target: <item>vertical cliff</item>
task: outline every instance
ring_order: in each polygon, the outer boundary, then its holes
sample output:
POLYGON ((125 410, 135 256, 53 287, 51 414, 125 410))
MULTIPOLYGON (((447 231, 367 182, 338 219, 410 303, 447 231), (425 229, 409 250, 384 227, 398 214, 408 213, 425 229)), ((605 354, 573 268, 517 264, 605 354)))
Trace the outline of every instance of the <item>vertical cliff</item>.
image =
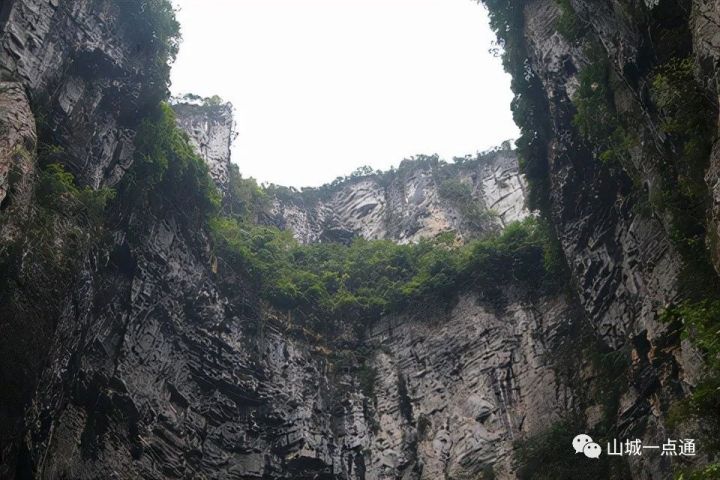
MULTIPOLYGON (((509 460, 512 439, 565 409, 568 398, 543 354, 559 325, 571 322, 570 308, 556 292, 535 297, 523 289, 506 289, 504 300, 470 288, 446 307, 435 304, 376 320, 361 337, 344 318, 328 318, 340 331, 326 338, 307 329, 302 316, 265 304, 253 280, 227 266, 229 259, 217 258, 208 234, 207 218, 235 174, 230 165, 231 113, 224 106, 175 105, 175 114, 155 105, 163 95, 167 60, 174 52, 174 37, 163 38, 168 20, 163 2, 138 3, 139 10, 112 2, 12 2, 2 4, 3 76, 0 105, 5 134, 2 146, 2 285, 2 357, 1 476, 5 478, 417 478, 430 475, 489 475, 496 464, 499 475, 512 476, 509 460), (175 128, 176 121, 187 132, 189 143, 175 128), (207 184, 208 173, 215 181, 219 195, 207 184), (191 152, 194 147, 208 168, 191 152)), ((441 205, 433 167, 408 171, 412 181, 399 184, 386 197, 400 206, 383 212, 418 219, 437 211, 454 219, 441 221, 443 226, 388 238, 414 239, 463 226, 462 209, 478 213, 497 208, 487 229, 496 230, 506 221, 526 215, 521 204, 522 184, 511 152, 501 152, 491 159, 461 167, 460 203, 441 205), (401 191, 413 189, 419 193, 402 198, 401 191)), ((345 187, 348 216, 357 215, 345 187)), ((265 217, 269 223, 284 218, 271 210, 265 217)))
MULTIPOLYGON (((692 341, 692 327, 681 337, 682 323, 695 318, 704 326, 717 322, 713 315, 692 316, 698 303, 715 301, 718 283, 710 259, 716 256, 714 191, 717 97, 714 66, 717 7, 704 2, 664 1, 657 2, 532 0, 523 2, 486 1, 503 50, 505 66, 513 74, 514 112, 524 134, 517 144, 531 185, 531 198, 554 225, 572 273, 574 289, 591 326, 608 347, 633 360, 622 381, 628 384, 610 413, 613 419, 609 433, 618 438, 636 437, 649 444, 661 443, 678 431, 668 423, 671 407, 696 388, 706 374, 705 350, 696 348, 703 340, 692 341), (684 305, 682 314, 673 314, 676 305, 684 305)), ((685 467, 682 460, 645 455, 629 459, 633 478, 665 478, 685 467)), ((705 440, 708 454, 712 455, 712 442, 705 440)), ((698 433, 701 429, 685 425, 688 431, 698 433)))
POLYGON ((524 218, 529 214, 525 204, 525 183, 518 171, 517 159, 514 152, 508 148, 479 155, 475 158, 462 158, 449 165, 436 157, 421 157, 403 162, 396 171, 360 173, 316 189, 305 189, 301 192, 282 188, 271 189, 274 198, 270 213, 275 224, 290 229, 299 240, 304 243, 333 240, 348 240, 354 237, 373 239, 390 239, 401 242, 410 242, 435 236, 445 231, 454 231, 461 237, 472 238, 498 230, 507 224, 524 218))
POLYGON ((172 103, 180 128, 189 136, 192 146, 202 157, 208 166, 212 179, 222 193, 227 191, 230 174, 230 148, 235 135, 232 105, 228 103, 224 104, 217 101, 213 103, 212 99, 202 99, 198 98, 193 102, 189 96, 185 99, 174 99, 172 103))
POLYGON ((0 478, 123 478, 351 479, 670 478, 678 469, 710 462, 714 445, 701 439, 698 457, 642 456, 592 461, 571 454, 570 439, 582 430, 601 441, 636 437, 649 444, 713 431, 715 419, 698 409, 673 424, 671 408, 702 396, 713 409, 717 242, 716 6, 711 2, 486 0, 517 93, 513 106, 523 133, 517 152, 506 148, 447 164, 434 157, 418 157, 387 173, 363 171, 319 189, 260 188, 231 165, 232 109, 210 98, 164 105, 169 65, 178 45, 177 26, 168 2, 5 0, 0 7, 0 384, 0 478), (540 212, 530 215, 525 199, 540 212))
POLYGON ((99 232, 98 207, 110 196, 102 186, 116 184, 132 162, 133 136, 145 110, 166 96, 168 63, 176 48, 168 29, 172 25, 155 23, 162 11, 141 3, 28 1, 10 0, 0 4, 0 115, 2 119, 2 147, 0 151, 0 264, 1 354, 0 381, 5 385, 0 396, 0 477, 9 478, 32 476, 34 459, 29 456, 25 441, 31 418, 25 415, 37 393, 35 389, 42 374, 59 357, 74 356, 77 344, 82 342, 82 322, 76 323, 100 258, 94 249, 99 232), (63 346, 62 330, 77 334, 63 346))
MULTIPOLYGON (((221 263, 214 264, 204 228, 186 214, 198 201, 185 190, 173 191, 173 183, 161 183, 152 204, 135 204, 120 187, 118 209, 107 228, 110 242, 94 248, 58 312, 55 327, 36 333, 50 336, 43 350, 46 361, 23 409, 11 413, 22 433, 4 440, 3 475, 36 478, 179 478, 188 477, 373 479, 481 476, 513 477, 512 440, 560 417, 572 401, 572 393, 555 374, 548 355, 576 316, 558 292, 537 296, 512 284, 500 295, 469 289, 446 307, 433 303, 380 319, 362 338, 341 318, 334 319, 340 336, 309 334, 303 318, 259 302, 255 285, 221 263)), ((210 144, 225 136, 226 129, 196 129, 193 125, 220 125, 226 111, 213 113, 176 106, 178 124, 193 126, 188 137, 210 144)), ((142 127, 137 145, 144 149, 147 131, 142 127)), ((228 149, 218 160, 230 170, 228 149)), ((156 137, 163 130, 149 130, 156 137)))
POLYGON ((143 2, 69 2, 34 0, 11 0, 3 2, 0 62, 3 78, 21 82, 35 104, 48 140, 66 148, 69 168, 87 183, 96 187, 105 183, 116 183, 128 166, 131 156, 133 127, 141 116, 141 111, 165 96, 168 66, 162 67, 166 55, 175 51, 176 47, 163 30, 166 26, 155 23, 151 9, 143 10, 143 2))

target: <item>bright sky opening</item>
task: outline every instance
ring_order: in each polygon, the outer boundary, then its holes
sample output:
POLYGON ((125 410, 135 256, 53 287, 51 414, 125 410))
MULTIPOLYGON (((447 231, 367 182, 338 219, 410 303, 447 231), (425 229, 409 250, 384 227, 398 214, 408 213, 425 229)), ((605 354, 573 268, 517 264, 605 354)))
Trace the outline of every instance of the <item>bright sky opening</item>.
POLYGON ((503 72, 500 60, 489 53, 494 36, 489 27, 486 9, 471 0, 175 0, 184 38, 172 74, 172 93, 181 94, 218 95, 235 105, 238 136, 233 147, 233 159, 243 175, 286 186, 319 186, 365 165, 384 170, 412 155, 436 153, 447 159, 487 149, 519 135, 510 113, 510 77, 503 72))

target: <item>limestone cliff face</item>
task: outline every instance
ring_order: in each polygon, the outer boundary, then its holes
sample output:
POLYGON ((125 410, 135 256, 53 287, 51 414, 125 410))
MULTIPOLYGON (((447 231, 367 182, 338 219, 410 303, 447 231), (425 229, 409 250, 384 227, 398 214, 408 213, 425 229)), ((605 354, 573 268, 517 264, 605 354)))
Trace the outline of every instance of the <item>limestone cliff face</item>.
MULTIPOLYGON (((557 328, 570 320, 569 310, 561 298, 545 298, 527 306, 518 297, 501 314, 480 303, 474 294, 465 295, 451 312, 409 315, 380 322, 369 339, 369 363, 361 368, 353 349, 346 352, 295 337, 286 319, 238 308, 237 297, 227 297, 211 284, 207 270, 190 253, 179 250, 182 240, 174 225, 165 224, 152 234, 153 246, 139 257, 137 276, 115 284, 106 313, 87 317, 84 324, 97 345, 78 346, 71 330, 61 337, 64 348, 73 347, 83 353, 74 361, 60 357, 50 372, 62 371, 66 361, 79 362, 74 390, 63 399, 59 411, 40 410, 32 438, 45 439, 33 445, 43 478, 95 478, 113 474, 118 478, 178 478, 197 475, 222 478, 353 479, 438 478, 477 477, 493 470, 499 479, 514 478, 511 462, 512 439, 539 431, 566 410, 573 398, 554 374, 547 356, 557 328), (370 392, 363 382, 359 369, 369 367, 378 373, 370 392), (128 293, 133 301, 126 320, 114 314, 128 293), (42 427, 42 417, 51 423, 53 435, 42 427), (157 256, 168 260, 168 267, 158 267, 157 256), (161 291, 165 299, 159 304, 155 300, 161 291), (184 307, 189 297, 194 307, 184 307)), ((62 389, 47 375, 36 404, 54 405, 53 392, 62 389)))
MULTIPOLYGON (((37 140, 34 117, 27 98, 21 84, 12 82, 1 82, 0 87, 0 125, 3 131, 0 140, 0 207, 3 211, 14 210, 15 205, 27 209, 29 202, 29 178, 35 168, 31 157, 36 147, 37 140)), ((3 232, 4 236, 11 232, 3 232)))
MULTIPOLYGON (((667 435, 666 414, 669 403, 687 393, 695 383, 701 366, 700 355, 686 341, 680 341, 658 318, 665 307, 681 300, 683 259, 672 237, 674 218, 652 200, 675 187, 668 187, 667 157, 678 163, 682 172, 683 155, 661 129, 663 118, 650 93, 653 79, 667 57, 693 44, 690 54, 696 76, 717 97, 717 2, 643 2, 570 0, 564 8, 555 0, 529 0, 521 3, 522 19, 519 41, 523 42, 528 58, 525 77, 539 86, 547 136, 541 148, 546 157, 547 209, 555 226, 576 283, 575 290, 591 326, 611 349, 630 348, 634 364, 627 378, 629 387, 616 414, 620 436, 635 435, 647 443, 662 442, 667 435), (634 140, 615 164, 602 161, 593 143, 583 139, 573 121, 583 71, 602 62, 609 62, 610 107, 623 119, 631 119, 624 128, 634 140), (559 23, 574 20, 583 33, 560 32, 559 23), (660 35, 665 29, 688 33, 686 41, 680 32, 670 40, 660 35)), ((670 475, 671 462, 659 457, 646 456, 630 459, 634 478, 665 478, 670 475)), ((716 203, 708 218, 717 226, 717 156, 715 147, 706 177, 716 203)), ((716 240, 707 243, 716 249, 716 240)))
POLYGON ((374 410, 379 422, 378 430, 369 436, 366 478, 400 478, 405 471, 416 470, 415 478, 480 478, 493 472, 496 478, 514 478, 512 459, 512 441, 541 431, 567 411, 574 396, 554 372, 550 353, 558 339, 558 329, 572 322, 572 313, 563 298, 543 298, 531 306, 516 298, 500 313, 480 303, 474 294, 462 296, 455 308, 447 314, 402 316, 381 322, 371 339, 378 349, 374 359, 378 374, 374 410))
POLYGON ((297 192, 275 197, 271 213, 277 225, 291 230, 297 239, 304 243, 351 238, 355 236, 371 239, 391 239, 403 243, 416 241, 422 238, 431 238, 445 231, 454 231, 462 238, 498 230, 508 223, 525 218, 529 214, 525 204, 525 183, 518 171, 517 157, 512 150, 500 150, 459 165, 445 165, 436 159, 406 160, 398 170, 348 179, 336 185, 322 187, 314 196, 297 192), (490 213, 486 217, 472 221, 464 214, 462 206, 442 194, 442 184, 450 178, 467 186, 477 209, 490 213))
MULTIPOLYGON (((514 150, 502 149, 449 165, 433 157, 404 161, 400 169, 351 178, 316 189, 295 190, 282 187, 268 190, 272 204, 264 216, 265 221, 291 231, 300 242, 346 241, 354 237, 370 239, 391 239, 400 243, 414 242, 422 238, 431 238, 445 231, 454 231, 462 238, 499 230, 510 222, 521 220, 529 215, 525 200, 526 183, 519 171, 518 161, 514 150), (486 216, 472 220, 466 217, 465 206, 443 194, 443 182, 458 182, 468 189, 470 199, 478 212, 487 212, 486 216)), ((213 105, 201 100, 178 99, 172 103, 179 125, 189 136, 193 145, 209 166, 211 175, 222 193, 227 187, 230 167, 230 146, 235 136, 231 104, 213 105)))
POLYGON ((0 3, 0 220, 0 311, 0 355, 0 381, 4 386, 0 395, 0 478, 29 478, 39 471, 39 452, 25 436, 35 416, 30 412, 33 400, 44 416, 43 436, 57 419, 51 416, 61 405, 67 386, 78 370, 44 370, 51 364, 63 363, 80 351, 85 324, 78 322, 78 306, 90 300, 81 298, 95 279, 97 252, 89 252, 78 240, 90 236, 79 224, 58 214, 53 224, 38 223, 39 209, 34 192, 38 181, 38 151, 53 155, 45 161, 60 163, 77 177, 80 186, 116 185, 132 160, 134 128, 140 120, 139 112, 165 96, 166 78, 155 74, 163 68, 145 68, 158 59, 158 45, 142 41, 139 46, 136 28, 144 22, 137 10, 141 2, 7 0, 0 3), (45 387, 53 392, 52 402, 44 403, 36 388, 41 374, 54 378, 45 387), (51 267, 52 259, 73 262, 72 268, 59 272, 51 267), (67 338, 67 351, 61 344, 67 338))
POLYGON ((154 62, 155 49, 146 43, 139 46, 132 22, 139 21, 134 10, 139 4, 120 2, 105 2, 41 0, 5 0, 0 7, 2 23, 0 35, 0 66, 3 78, 21 82, 31 98, 44 111, 35 113, 41 116, 44 128, 53 133, 48 140, 66 149, 70 169, 90 185, 115 184, 131 162, 133 125, 138 118, 138 111, 148 104, 152 104, 165 94, 166 88, 161 79, 150 77, 148 65, 154 62))
MULTIPOLYGON (((155 209, 108 212, 104 244, 83 249, 60 275, 50 276, 35 246, 47 233, 60 252, 73 222, 64 221, 33 236, 25 233, 34 210, 33 189, 37 181, 38 136, 65 153, 58 159, 87 186, 117 185, 133 161, 132 148, 139 111, 162 90, 146 67, 156 56, 134 42, 135 17, 120 8, 129 2, 6 0, 0 7, 0 113, 0 378, 5 387, 0 392, 0 478, 112 478, 343 479, 351 480, 516 478, 513 442, 544 431, 563 417, 579 415, 589 428, 609 417, 618 438, 636 437, 654 445, 665 441, 667 405, 686 394, 702 372, 697 352, 657 320, 661 308, 681 298, 679 280, 682 258, 669 233, 670 221, 659 211, 641 215, 639 191, 659 189, 660 166, 637 149, 619 167, 602 163, 574 130, 571 99, 580 87, 579 73, 590 61, 581 45, 556 32, 561 10, 554 0, 522 1, 522 35, 528 55, 526 74, 538 81, 546 109, 537 113, 549 132, 546 142, 549 215, 573 276, 567 293, 551 295, 510 287, 491 294, 468 287, 449 308, 416 304, 400 314, 379 318, 361 339, 342 323, 332 339, 307 333, 297 318, 263 304, 250 281, 216 263, 206 228, 161 196, 155 209), (629 369, 611 378, 623 393, 614 409, 588 394, 601 382, 598 367, 585 357, 586 338, 600 338, 606 349, 632 358, 629 369)), ((289 229, 303 242, 347 240, 355 236, 412 242, 450 230, 465 238, 496 230, 529 214, 523 203, 527 188, 513 152, 503 150, 460 164, 444 165, 436 160, 409 162, 392 174, 361 176, 308 194, 276 189, 267 221, 289 229)), ((626 15, 626 2, 571 0, 571 6, 597 40, 617 75, 634 72, 644 33, 626 15)), ((221 192, 228 184, 232 115, 226 106, 174 105, 178 121, 205 160, 221 192)), ((618 87, 612 100, 620 114, 641 114, 633 129, 644 145, 663 144, 642 88, 648 73, 618 87)), ((688 17, 696 59, 706 75, 714 75, 716 52, 716 5, 696 0, 688 17)), ((668 478, 675 461, 658 455, 631 458, 631 478, 668 478)), ((714 154, 705 179, 715 194, 717 164, 714 154)), ((646 2, 636 7, 651 13, 659 2, 646 2)))
MULTIPOLYGON (((293 320, 263 307, 241 278, 213 274, 205 237, 172 216, 161 218, 149 212, 112 232, 113 243, 96 264, 83 267, 74 290, 66 298, 47 350, 47 362, 23 416, 27 435, 3 446, 7 458, 2 475, 20 474, 41 478, 208 478, 367 479, 476 477, 493 471, 498 478, 514 478, 511 456, 513 438, 538 431, 566 410, 573 397, 568 387, 555 375, 549 355, 559 330, 573 321, 572 310, 562 297, 527 298, 527 292, 509 292, 502 310, 476 292, 465 293, 451 311, 425 309, 381 320, 368 336, 362 360, 356 344, 330 343, 297 335, 293 320), (362 373, 368 370, 377 375, 368 381, 362 373)), ((180 124, 191 125, 190 136, 212 144, 217 130, 196 127, 193 115, 178 108, 180 124)), ((215 125, 216 118, 204 118, 199 125, 215 125)))
MULTIPOLYGON (((694 3, 690 24, 692 31, 693 47, 696 60, 700 68, 701 76, 708 94, 712 96, 717 104, 717 99, 720 95, 717 84, 718 74, 718 59, 720 59, 720 42, 718 38, 717 29, 720 24, 720 8, 716 2, 705 1, 694 3)), ((705 176, 706 181, 712 195, 712 203, 710 211, 710 224, 709 233, 711 240, 713 258, 716 270, 720 271, 720 249, 718 241, 720 237, 720 144, 716 140, 710 156, 710 164, 705 176)))
MULTIPOLYGON (((131 163, 135 117, 146 82, 133 48, 112 2, 36 3, 17 1, 3 4, 4 68, 14 80, 0 91, 0 114, 9 131, 0 149, 3 198, 1 255, 3 308, 0 373, 7 388, 0 396, 0 478, 186 478, 387 479, 486 475, 494 468, 500 478, 513 478, 509 453, 513 438, 535 430, 565 409, 571 396, 554 373, 546 355, 558 327, 571 321, 570 309, 562 297, 530 298, 527 292, 509 292, 502 310, 478 292, 468 291, 450 312, 429 308, 380 321, 361 346, 348 332, 337 343, 298 334, 298 324, 262 304, 248 282, 216 266, 203 225, 190 224, 185 213, 165 204, 151 211, 112 212, 106 244, 78 252, 71 269, 61 280, 36 260, 23 260, 36 241, 19 234, 34 210, 32 191, 37 179, 36 122, 45 132, 43 137, 65 153, 59 159, 84 185, 116 185, 131 163), (30 104, 36 102, 44 113, 30 111, 30 104)), ((362 194, 352 181, 333 196, 334 205, 346 205, 339 225, 353 234, 411 241, 449 229, 475 234, 528 214, 522 205, 523 187, 512 152, 502 152, 486 162, 459 169, 458 178, 471 189, 473 201, 498 213, 479 229, 464 225, 461 210, 439 198, 438 168, 412 168, 375 197, 383 204, 373 223, 357 220, 365 202, 353 203, 353 196, 362 194), (381 217, 402 216, 398 230, 382 227, 381 217)), ((175 105, 178 120, 205 159, 221 192, 227 180, 232 119, 227 110, 175 105)), ((72 224, 66 220, 56 233, 59 248, 72 224)), ((321 232, 317 223, 307 222, 308 232, 321 232)), ((331 204, 317 204, 312 209, 327 210, 331 204)), ((285 221, 282 213, 269 220, 285 221)))
POLYGON ((222 192, 226 190, 229 178, 230 154, 230 147, 235 135, 232 105, 228 103, 220 105, 210 105, 196 102, 192 103, 184 101, 174 101, 173 108, 180 128, 188 134, 192 144, 208 165, 212 179, 222 192))

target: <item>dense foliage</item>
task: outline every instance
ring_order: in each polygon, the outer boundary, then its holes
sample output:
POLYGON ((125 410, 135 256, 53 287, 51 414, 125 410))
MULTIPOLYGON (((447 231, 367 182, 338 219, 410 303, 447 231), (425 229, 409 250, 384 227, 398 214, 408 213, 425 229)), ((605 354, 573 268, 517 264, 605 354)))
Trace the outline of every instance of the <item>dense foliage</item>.
POLYGON ((180 43, 180 25, 176 18, 172 3, 168 0, 135 0, 115 2, 120 14, 121 25, 128 31, 128 36, 134 43, 134 52, 147 55, 150 59, 150 63, 145 66, 144 72, 146 76, 145 89, 146 98, 141 102, 150 106, 167 97, 171 65, 177 55, 180 43))
POLYGON ((102 224, 104 211, 108 201, 115 197, 115 190, 105 187, 96 190, 86 186, 81 188, 77 186, 73 175, 65 170, 61 164, 52 163, 45 166, 41 171, 36 193, 38 197, 39 204, 48 210, 52 210, 84 218, 84 223, 93 226, 98 226, 102 224))
POLYGON ((504 69, 511 75, 511 86, 514 96, 511 106, 514 120, 522 133, 516 142, 516 146, 521 168, 526 176, 530 187, 528 201, 530 208, 541 209, 547 205, 549 191, 548 182, 547 143, 550 136, 549 116, 547 102, 540 81, 530 65, 523 31, 524 19, 524 2, 512 0, 481 0, 488 8, 490 24, 498 39, 496 53, 502 56, 504 69))
POLYGON ((39 169, 31 208, 27 211, 0 210, 0 228, 4 235, 0 247, 0 308, 3 320, 0 326, 0 350, 2 357, 0 402, 6 412, 21 411, 44 364, 47 350, 54 336, 49 334, 62 310, 67 289, 81 272, 87 251, 98 245, 104 234, 104 212, 106 204, 114 195, 114 191, 104 188, 97 190, 77 186, 73 176, 58 163, 49 163, 39 169))
POLYGON ((540 292, 551 290, 557 286, 559 266, 553 255, 546 228, 534 219, 511 225, 500 236, 472 242, 462 247, 455 246, 453 235, 443 235, 433 240, 423 240, 417 244, 399 245, 390 241, 357 239, 348 246, 334 243, 299 245, 287 231, 240 222, 233 218, 219 217, 211 221, 211 228, 222 258, 230 267, 242 270, 259 285, 265 299, 279 309, 293 311, 310 320, 311 325, 320 330, 332 328, 332 321, 356 321, 361 325, 391 311, 406 307, 418 301, 429 301, 445 305, 462 289, 473 285, 488 293, 487 298, 502 302, 502 285, 522 284, 531 291, 540 292))
POLYGON ((461 181, 456 178, 452 177, 441 182, 438 189, 439 196, 446 199, 459 210, 464 221, 468 223, 473 230, 480 230, 487 226, 495 214, 495 212, 489 210, 481 203, 473 197, 472 187, 468 184, 461 181))
POLYGON ((630 147, 639 141, 629 134, 614 106, 612 95, 613 91, 611 84, 611 70, 607 60, 602 58, 602 53, 593 48, 590 55, 596 60, 582 69, 578 76, 580 83, 579 87, 573 99, 576 110, 573 119, 573 125, 589 144, 595 157, 608 164, 622 165, 624 160, 626 165, 630 147))
POLYGON ((231 164, 229 170, 228 192, 223 199, 221 211, 222 215, 233 218, 237 218, 243 221, 258 221, 260 216, 264 212, 268 210, 270 203, 270 196, 267 191, 259 186, 254 178, 246 178, 242 177, 236 164, 231 164))
POLYGON ((668 137, 671 147, 660 166, 664 184, 660 194, 654 198, 655 207, 671 214, 672 228, 672 239, 682 255, 685 262, 682 278, 683 293, 695 300, 717 293, 720 286, 705 246, 706 238, 706 212, 711 200, 704 177, 715 136, 715 121, 716 111, 711 101, 703 91, 695 77, 693 61, 689 58, 674 58, 653 70, 651 94, 661 116, 660 128, 668 137))
POLYGON ((561 33, 568 41, 576 41, 583 37, 586 27, 580 20, 575 13, 570 1, 571 0, 555 0, 560 9, 560 15, 557 20, 556 27, 557 31, 561 33))
MULTIPOLYGON (((670 423, 676 426, 687 420, 691 420, 702 425, 702 441, 706 451, 720 451, 720 418, 717 414, 720 410, 720 334, 720 300, 706 300, 698 302, 687 302, 670 308, 664 312, 663 319, 682 330, 684 338, 690 338, 701 352, 707 366, 707 373, 693 391, 689 397, 675 404, 671 410, 670 423)), ((714 477, 699 477, 689 476, 688 478, 716 478, 714 477)))
POLYGON ((173 111, 166 103, 162 103, 140 124, 135 140, 135 158, 132 167, 124 177, 121 189, 123 200, 131 206, 146 209, 175 209, 184 218, 190 221, 201 221, 217 210, 220 202, 219 195, 208 173, 208 167, 190 145, 187 135, 178 128, 173 111))
MULTIPOLYGON (((705 427, 708 452, 720 448, 717 440, 720 429, 717 418, 720 407, 720 350, 718 339, 720 328, 720 308, 718 278, 710 261, 707 248, 707 215, 710 197, 704 177, 711 149, 716 137, 716 98, 711 98, 696 74, 697 65, 693 55, 690 10, 683 2, 659 2, 651 8, 625 2, 613 6, 619 21, 634 25, 643 37, 635 63, 624 64, 622 72, 613 68, 614 54, 606 51, 584 19, 579 18, 569 0, 556 0, 560 12, 555 27, 575 48, 582 48, 587 63, 577 75, 579 83, 573 99, 572 124, 592 154, 613 174, 623 169, 634 183, 635 191, 629 193, 635 198, 648 198, 637 203, 648 214, 656 215, 667 227, 684 263, 679 283, 681 297, 688 300, 666 311, 664 318, 698 346, 704 354, 709 373, 688 399, 672 409, 672 418, 678 423, 689 419, 705 427)), ((543 96, 533 88, 534 73, 529 69, 523 43, 523 2, 487 0, 493 27, 497 33, 506 69, 512 76, 516 102, 513 107, 524 137, 542 145, 546 134, 542 120, 536 121, 543 96)), ((520 449, 521 478, 575 478, 578 472, 593 478, 586 465, 574 467, 564 452, 554 452, 551 439, 560 435, 562 424, 520 449)), ((542 150, 526 148, 533 143, 523 140, 518 145, 536 200, 547 172, 542 150)), ((612 388, 613 372, 605 372, 610 381, 603 389, 611 400, 603 409, 613 418, 619 392, 612 388)), ((718 466, 714 464, 704 469, 684 473, 678 478, 689 479, 717 478, 718 466)), ((576 74, 570 64, 565 71, 569 77, 576 74)))

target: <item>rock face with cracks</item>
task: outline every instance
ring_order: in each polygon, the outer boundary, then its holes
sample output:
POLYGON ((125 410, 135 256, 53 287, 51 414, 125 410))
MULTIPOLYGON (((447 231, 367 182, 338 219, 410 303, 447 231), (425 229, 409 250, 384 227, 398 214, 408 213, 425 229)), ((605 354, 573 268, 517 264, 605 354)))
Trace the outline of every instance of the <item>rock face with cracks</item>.
POLYGON ((443 179, 447 179, 448 166, 431 162, 407 161, 396 171, 350 179, 330 187, 317 198, 300 195, 275 197, 272 212, 275 224, 291 230, 296 238, 303 243, 338 240, 345 241, 354 237, 373 239, 391 239, 402 243, 415 242, 422 238, 431 238, 445 231, 454 231, 461 237, 469 237, 498 230, 508 223, 525 218, 528 214, 525 204, 525 181, 519 173, 516 155, 512 150, 502 150, 482 156, 479 161, 462 165, 452 171, 452 179, 466 185, 474 202, 490 215, 472 222, 463 215, 462 207, 442 195, 443 179))
MULTIPOLYGON (((609 415, 621 435, 632 435, 654 445, 665 440, 667 404, 687 393, 701 373, 697 352, 658 321, 659 310, 679 299, 678 276, 682 262, 663 217, 638 214, 635 181, 652 190, 658 177, 657 167, 635 151, 623 169, 607 168, 577 142, 570 114, 582 69, 589 61, 582 47, 556 31, 561 9, 554 0, 522 1, 522 36, 528 51, 527 73, 538 80, 546 105, 549 220, 558 235, 571 277, 567 294, 542 295, 512 287, 488 299, 484 292, 467 289, 448 307, 421 305, 377 320, 360 341, 342 324, 334 339, 298 334, 297 320, 262 303, 251 282, 218 266, 205 228, 170 208, 127 215, 113 211, 107 246, 82 252, 67 275, 53 279, 32 258, 34 240, 21 236, 26 220, 33 218, 39 137, 63 152, 62 162, 84 187, 117 186, 133 162, 133 138, 143 110, 162 96, 147 69, 155 54, 133 42, 133 27, 117 1, 7 0, 0 5, 0 249, 2 280, 0 296, 0 376, 6 388, 0 393, 0 478, 235 479, 515 479, 514 442, 544 431, 569 413, 581 414, 588 426, 609 415), (569 375, 558 360, 558 352, 579 348, 587 336, 599 338, 606 349, 632 356, 630 370, 614 379, 625 387, 614 412, 587 401, 586 393, 597 385, 598 371, 583 359, 569 375)), ((495 231, 529 214, 523 202, 528 188, 514 152, 504 148, 475 162, 454 166, 417 162, 388 175, 371 174, 343 181, 317 195, 275 194, 267 222, 289 229, 301 242, 348 241, 355 237, 411 242, 452 230, 462 239, 495 231), (469 219, 469 208, 443 196, 443 183, 450 179, 467 187, 473 205, 489 215, 469 219)), ((569 3, 598 41, 615 72, 631 72, 643 47, 642 36, 618 1, 596 2, 573 0, 569 3)), ((206 162, 221 193, 227 188, 233 115, 226 106, 175 105, 178 122, 206 162)), ((694 1, 688 18, 697 62, 706 78, 715 78, 717 9, 712 2, 694 1)), ((632 478, 666 478, 674 469, 670 458, 643 456, 630 462, 632 478)), ((644 107, 637 83, 625 83, 612 100, 620 113, 644 107)), ((716 194, 717 175, 715 147, 705 179, 716 194)), ((657 142, 650 120, 636 129, 643 142, 657 142)), ((640 8, 651 10, 663 2, 645 2, 640 8)))
POLYGON ((229 178, 230 148, 235 135, 232 105, 228 103, 220 105, 205 105, 186 102, 173 102, 173 108, 180 128, 187 133, 193 146, 206 162, 213 180, 222 193, 227 189, 229 178))

